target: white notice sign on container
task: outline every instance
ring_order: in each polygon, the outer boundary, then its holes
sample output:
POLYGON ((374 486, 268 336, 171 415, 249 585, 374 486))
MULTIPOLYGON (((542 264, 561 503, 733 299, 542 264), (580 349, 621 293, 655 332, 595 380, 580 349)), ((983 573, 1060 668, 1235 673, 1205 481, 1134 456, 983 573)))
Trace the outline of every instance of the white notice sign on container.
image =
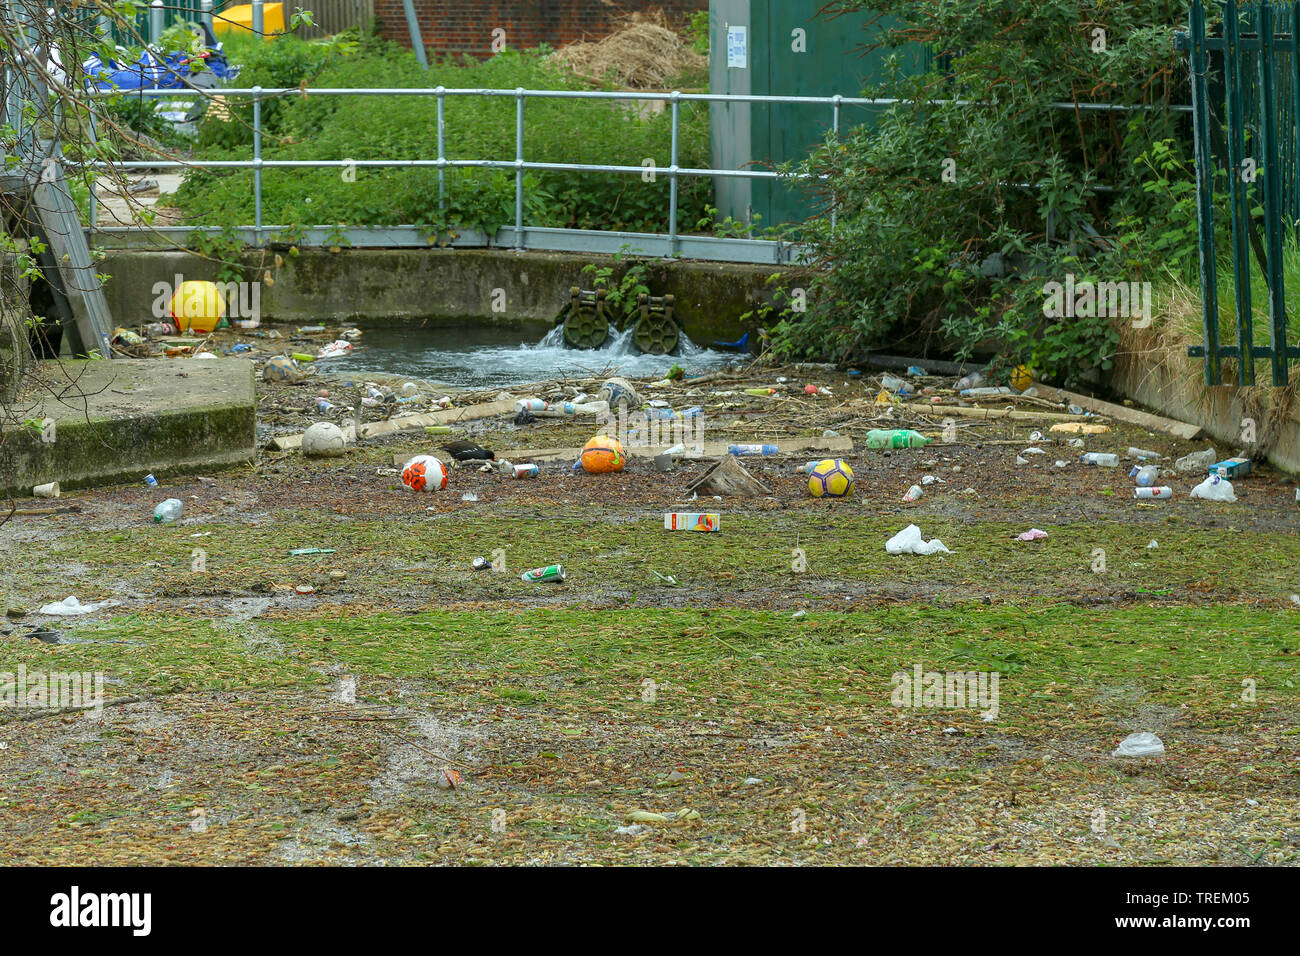
POLYGON ((729 26, 727 33, 727 62, 728 68, 736 68, 743 69, 747 68, 747 27, 741 26, 729 26))

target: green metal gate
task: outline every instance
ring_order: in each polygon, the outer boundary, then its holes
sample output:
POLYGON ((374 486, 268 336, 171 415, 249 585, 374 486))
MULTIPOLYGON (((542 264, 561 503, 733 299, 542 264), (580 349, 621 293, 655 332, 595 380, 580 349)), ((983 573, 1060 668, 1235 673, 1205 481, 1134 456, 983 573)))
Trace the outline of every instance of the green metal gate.
POLYGON ((1221 359, 1236 359, 1238 385, 1255 384, 1255 361, 1270 359, 1274 386, 1288 384, 1288 360, 1300 358, 1300 346, 1289 346, 1284 282, 1283 249, 1300 241, 1300 48, 1300 2, 1216 3, 1222 20, 1209 28, 1204 0, 1191 0, 1188 34, 1179 34, 1177 46, 1189 52, 1193 103, 1204 344, 1189 349, 1189 354, 1204 358, 1207 385, 1223 384, 1221 359), (1216 233, 1216 213, 1222 217, 1225 195, 1234 290, 1233 309, 1237 345, 1220 345, 1216 233), (1255 343, 1251 282, 1257 268, 1267 290, 1269 344, 1255 343))

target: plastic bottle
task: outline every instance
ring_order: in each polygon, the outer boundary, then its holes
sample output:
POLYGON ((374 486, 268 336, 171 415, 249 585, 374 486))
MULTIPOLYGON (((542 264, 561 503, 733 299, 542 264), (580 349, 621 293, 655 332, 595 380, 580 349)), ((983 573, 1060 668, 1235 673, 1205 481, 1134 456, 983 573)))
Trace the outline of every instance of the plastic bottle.
POLYGON ((530 411, 534 412, 539 411, 546 410, 548 406, 547 402, 538 398, 530 398, 528 399, 521 399, 516 402, 516 411, 530 411))
POLYGON ((1135 487, 1134 492, 1134 498, 1139 499, 1169 499, 1173 497, 1173 488, 1166 486, 1158 487, 1135 487))
POLYGON ((183 513, 183 502, 175 498, 169 498, 154 508, 153 517, 154 523, 170 523, 179 519, 183 513))
POLYGON ((985 381, 984 377, 980 372, 976 371, 964 376, 957 381, 956 388, 959 392, 968 389, 977 387, 985 381))
POLYGON ((1129 447, 1126 453, 1127 457, 1138 460, 1158 460, 1163 457, 1155 452, 1134 447, 1129 447))
POLYGON ((998 387, 976 387, 960 390, 959 394, 964 397, 972 397, 1002 395, 1008 395, 1015 394, 1013 390, 1005 385, 998 387))
POLYGON ((1134 477, 1136 485, 1144 488, 1148 488, 1154 485, 1158 477, 1158 469, 1154 466, 1133 467, 1130 473, 1130 477, 1134 477))
POLYGON ((731 444, 728 450, 729 454, 740 456, 745 455, 757 455, 768 456, 777 455, 779 452, 778 446, 766 444, 731 444))
POLYGON ((903 497, 902 500, 905 502, 914 502, 918 500, 922 497, 924 492, 919 485, 913 485, 903 497))
POLYGON ((1086 465, 1090 465, 1106 467, 1117 467, 1119 463, 1118 455, 1109 453, 1086 453, 1080 456, 1081 462, 1086 465))
POLYGON ((874 429, 868 432, 866 436, 867 447, 875 449, 884 448, 924 447, 933 441, 913 430, 905 429, 886 430, 874 429))

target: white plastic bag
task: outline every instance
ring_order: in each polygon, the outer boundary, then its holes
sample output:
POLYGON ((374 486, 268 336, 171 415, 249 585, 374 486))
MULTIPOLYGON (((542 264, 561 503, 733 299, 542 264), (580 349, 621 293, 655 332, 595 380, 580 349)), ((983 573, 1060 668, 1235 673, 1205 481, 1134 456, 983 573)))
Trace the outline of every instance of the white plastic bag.
POLYGON ((118 605, 121 601, 111 600, 83 605, 76 596, 69 596, 62 601, 45 605, 40 608, 40 614, 59 616, 67 616, 88 614, 105 607, 118 605))
POLYGON ((1237 500, 1232 484, 1229 480, 1224 479, 1217 475, 1211 475, 1191 490, 1191 497, 1214 501, 1233 502, 1237 500))
POLYGON ((937 552, 952 553, 943 543, 940 539, 934 539, 928 542, 924 541, 920 528, 913 524, 908 526, 886 542, 886 552, 892 555, 903 554, 910 554, 929 555, 937 552))
POLYGON ((1129 757, 1162 756, 1166 752, 1163 743, 1157 735, 1147 732, 1132 733, 1122 741, 1112 755, 1116 757, 1129 757))

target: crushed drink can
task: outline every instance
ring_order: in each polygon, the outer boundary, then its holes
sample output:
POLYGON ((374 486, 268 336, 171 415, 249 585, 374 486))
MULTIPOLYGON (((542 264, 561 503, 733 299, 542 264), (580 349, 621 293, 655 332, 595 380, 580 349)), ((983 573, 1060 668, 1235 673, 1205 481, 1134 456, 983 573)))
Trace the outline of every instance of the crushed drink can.
POLYGON ((492 566, 489 560, 481 556, 473 558, 472 566, 475 571, 482 571, 491 569, 492 566))
POLYGON ((150 473, 145 476, 144 481, 145 485, 152 488, 158 487, 158 482, 154 475, 150 473))
POLYGON ((514 479, 533 478, 538 477, 540 470, 538 465, 534 464, 519 464, 513 466, 513 475, 514 479))
POLYGON ((566 578, 566 574, 562 566, 557 564, 530 570, 521 574, 521 580, 528 583, 563 582, 566 578))
POLYGON ((1135 487, 1134 492, 1134 498, 1139 499, 1171 499, 1173 496, 1173 488, 1166 486, 1158 486, 1156 487, 1135 487))
POLYGON ((720 530, 720 513, 667 513, 664 517, 664 526, 666 530, 674 530, 716 532, 720 530))

